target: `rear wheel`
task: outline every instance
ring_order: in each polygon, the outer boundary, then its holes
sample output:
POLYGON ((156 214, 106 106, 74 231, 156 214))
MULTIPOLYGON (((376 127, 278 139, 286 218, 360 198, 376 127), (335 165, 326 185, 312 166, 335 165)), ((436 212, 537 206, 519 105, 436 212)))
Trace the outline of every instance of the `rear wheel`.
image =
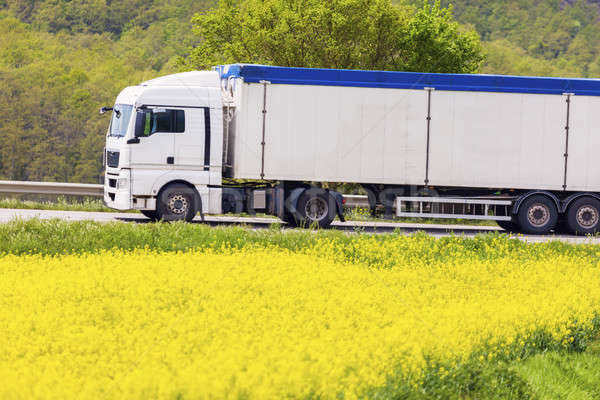
POLYGON ((519 208, 517 220, 520 228, 524 233, 541 235, 546 234, 556 227, 558 220, 558 209, 551 198, 541 195, 533 195, 525 200, 519 208))
POLYGON ((166 221, 186 221, 191 222, 199 209, 199 202, 195 191, 189 186, 182 184, 171 184, 162 190, 158 197, 157 214, 157 218, 166 221))
POLYGON ((140 210, 141 214, 150 219, 155 222, 158 218, 157 217, 157 212, 154 210, 140 210))
POLYGON ((300 218, 299 219, 298 224, 305 227, 317 226, 321 228, 326 228, 330 226, 334 219, 336 214, 336 201, 328 192, 322 189, 312 188, 305 191, 300 197, 298 201, 297 212, 300 218))
POLYGON ((572 233, 580 235, 593 234, 597 233, 600 229, 600 201, 592 197, 583 197, 574 201, 568 208, 566 222, 569 229, 572 233))

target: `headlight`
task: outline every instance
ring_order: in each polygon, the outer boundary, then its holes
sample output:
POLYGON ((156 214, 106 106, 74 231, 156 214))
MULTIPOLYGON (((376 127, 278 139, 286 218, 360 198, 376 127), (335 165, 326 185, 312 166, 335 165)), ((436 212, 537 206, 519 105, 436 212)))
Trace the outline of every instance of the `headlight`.
POLYGON ((117 183, 117 189, 124 189, 128 188, 128 178, 118 178, 117 183))

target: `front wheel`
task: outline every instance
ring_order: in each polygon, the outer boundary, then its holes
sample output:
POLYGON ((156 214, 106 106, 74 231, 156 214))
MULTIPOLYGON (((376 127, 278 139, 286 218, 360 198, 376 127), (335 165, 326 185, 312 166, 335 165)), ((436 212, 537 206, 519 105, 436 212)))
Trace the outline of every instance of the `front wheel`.
POLYGON ((195 216, 199 209, 199 202, 195 190, 183 184, 171 184, 162 190, 158 197, 157 214, 157 218, 161 220, 170 222, 175 221, 184 221, 191 222, 195 216))

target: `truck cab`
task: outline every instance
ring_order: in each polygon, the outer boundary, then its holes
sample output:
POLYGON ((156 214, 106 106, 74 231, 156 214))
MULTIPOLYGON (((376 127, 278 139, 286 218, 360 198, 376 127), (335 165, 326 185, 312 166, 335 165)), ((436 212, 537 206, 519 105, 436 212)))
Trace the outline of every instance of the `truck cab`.
POLYGON ((203 213, 218 213, 221 209, 221 191, 208 186, 220 187, 222 177, 222 135, 223 107, 219 73, 211 71, 194 71, 157 78, 123 90, 116 99, 106 140, 104 159, 106 167, 104 201, 108 207, 119 210, 137 209, 151 218, 168 220, 191 219, 199 211, 203 213))

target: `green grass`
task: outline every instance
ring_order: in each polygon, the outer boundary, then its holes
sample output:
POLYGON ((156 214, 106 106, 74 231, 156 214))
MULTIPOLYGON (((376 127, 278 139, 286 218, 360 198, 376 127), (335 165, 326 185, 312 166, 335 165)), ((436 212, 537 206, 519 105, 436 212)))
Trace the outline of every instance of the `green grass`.
POLYGON ((79 201, 70 200, 64 197, 59 197, 54 200, 43 201, 25 200, 14 198, 8 198, 0 199, 0 208, 21 209, 49 210, 70 211, 104 212, 119 212, 103 205, 101 200, 86 197, 79 201))
MULTIPOLYGON (((203 224, 169 223, 130 224, 121 222, 105 223, 90 221, 65 221, 57 219, 41 220, 35 219, 17 220, 0 225, 0 253, 26 254, 24 253, 60 254, 86 251, 91 252, 106 249, 122 249, 129 250, 146 247, 164 251, 176 251, 194 248, 218 248, 222 246, 241 247, 251 244, 274 245, 290 249, 305 247, 314 242, 318 236, 304 230, 289 230, 283 233, 276 223, 271 229, 255 231, 242 226, 230 227, 212 227, 203 224)), ((318 233, 319 237, 326 236, 337 237, 340 241, 345 235, 332 231, 318 233)))
POLYGON ((514 369, 523 380, 528 384, 532 392, 540 399, 555 400, 571 399, 569 400, 600 399, 600 342, 595 342, 584 353, 568 352, 552 352, 535 355, 515 365, 514 369))
MULTIPOLYGON (((273 245, 292 250, 308 247, 320 238, 326 238, 340 245, 346 245, 356 240, 394 241, 403 233, 399 231, 385 235, 373 235, 362 233, 358 230, 356 235, 350 235, 346 232, 333 230, 322 230, 317 232, 300 229, 281 229, 281 224, 273 224, 271 228, 266 230, 256 230, 248 229, 242 225, 230 227, 212 227, 204 224, 168 223, 131 224, 118 222, 108 223, 89 221, 75 221, 27 219, 0 224, 0 253, 22 254, 27 253, 55 254, 118 248, 127 250, 147 247, 164 251, 176 251, 194 248, 219 248, 226 246, 237 248, 253 244, 264 245, 273 245)), ((472 238, 457 236, 436 239, 423 233, 416 233, 420 238, 429 242, 428 251, 414 256, 436 260, 444 260, 457 250, 470 251, 474 257, 488 258, 494 256, 493 247, 500 246, 513 257, 541 257, 550 249, 597 259, 600 255, 600 247, 589 244, 573 245, 557 241, 545 243, 529 244, 498 233, 483 235, 472 238)))

